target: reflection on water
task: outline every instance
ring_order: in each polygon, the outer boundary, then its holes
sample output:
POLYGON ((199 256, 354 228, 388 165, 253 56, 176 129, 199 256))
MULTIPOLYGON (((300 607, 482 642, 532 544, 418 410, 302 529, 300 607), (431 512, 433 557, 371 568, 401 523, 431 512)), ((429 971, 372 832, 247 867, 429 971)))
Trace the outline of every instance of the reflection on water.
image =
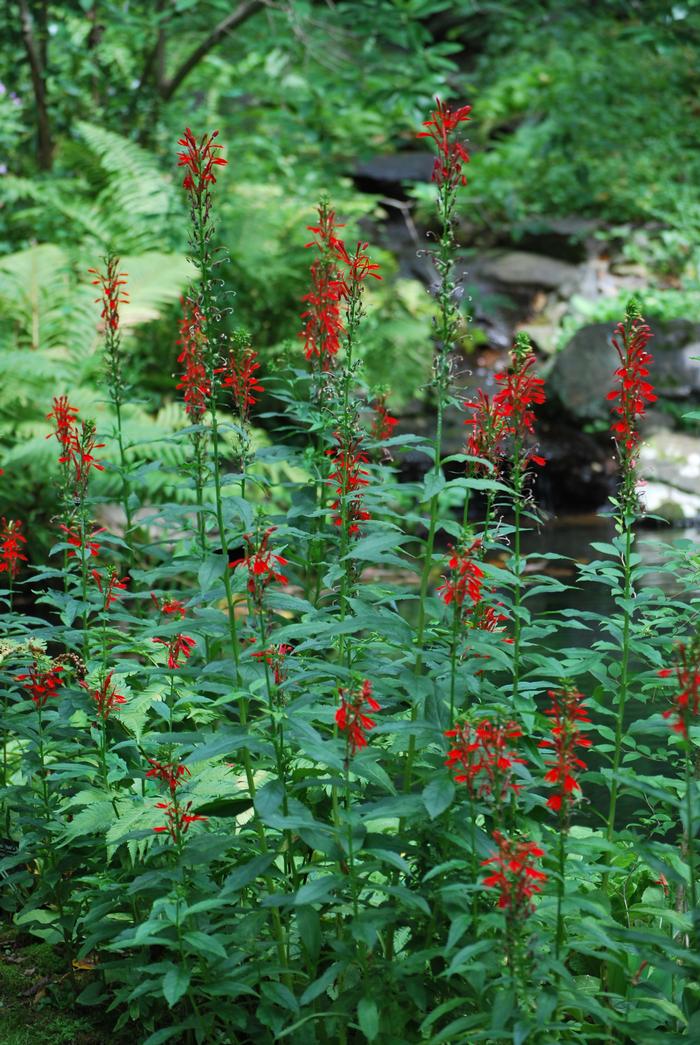
MULTIPOLYGON (((608 515, 561 516, 547 521, 537 530, 531 530, 523 535, 523 550, 534 557, 529 568, 553 576, 573 586, 569 591, 548 593, 532 600, 531 607, 533 612, 544 613, 566 608, 572 608, 608 615, 616 611, 609 588, 603 584, 578 582, 577 564, 605 558, 603 554, 591 547, 592 542, 611 542, 616 535, 614 520, 608 515), (538 554, 553 553, 567 557, 574 561, 545 560, 537 561, 538 554)), ((689 541, 696 545, 700 537, 698 528, 679 529, 669 528, 637 531, 634 551, 640 555, 643 567, 651 567, 663 564, 674 544, 689 541)), ((651 569, 643 575, 642 587, 657 587, 671 595, 678 596, 681 592, 681 583, 672 571, 651 569)), ((589 645, 597 636, 591 632, 589 645)))
MULTIPOLYGON (((556 577, 571 588, 537 595, 528 603, 533 618, 567 608, 599 614, 606 619, 619 611, 607 584, 579 582, 577 564, 608 557, 591 546, 591 542, 611 542, 616 535, 614 520, 609 516, 564 516, 547 522, 537 531, 530 531, 523 539, 523 549, 533 556, 529 568, 556 577), (568 561, 537 559, 537 555, 553 552, 568 557, 568 561)), ((686 602, 699 592, 688 590, 688 578, 680 578, 675 571, 660 568, 667 560, 675 545, 689 542, 692 552, 697 548, 700 532, 697 528, 677 529, 669 527, 665 530, 641 530, 637 532, 634 550, 641 556, 641 564, 649 569, 644 574, 639 587, 655 587, 669 596, 686 602)), ((599 639, 610 641, 610 635, 587 620, 590 630, 572 630, 563 626, 547 639, 548 649, 575 646, 591 647, 599 639)), ((625 706, 624 727, 664 709, 641 703, 631 694, 625 706)), ((585 788, 590 810, 606 816, 609 802, 607 788, 589 785, 585 788)), ((617 810, 623 822, 633 822, 639 807, 639 798, 622 790, 617 810)), ((634 764, 638 774, 659 772, 658 762, 642 755, 634 764)), ((667 736, 651 734, 644 738, 650 750, 666 750, 667 736)), ((597 685, 594 677, 577 678, 577 685, 585 695, 591 693, 597 685)), ((598 769, 609 763, 592 752, 585 758, 590 769, 598 769)), ((598 822, 595 815, 585 816, 584 820, 595 826, 598 822)), ((595 708, 590 715, 596 721, 595 708)), ((635 669, 634 658, 630 666, 635 669)))

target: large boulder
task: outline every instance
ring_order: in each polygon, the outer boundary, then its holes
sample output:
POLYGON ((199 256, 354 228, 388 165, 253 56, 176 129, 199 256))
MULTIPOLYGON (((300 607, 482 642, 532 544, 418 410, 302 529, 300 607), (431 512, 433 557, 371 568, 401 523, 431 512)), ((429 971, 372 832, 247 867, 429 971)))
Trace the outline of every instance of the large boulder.
POLYGON ((485 256, 479 261, 478 268, 480 275, 507 288, 520 287, 540 288, 567 293, 578 287, 579 271, 577 266, 553 257, 522 251, 504 251, 485 256))
MULTIPOLYGON (((613 388, 614 372, 619 365, 618 356, 612 343, 613 323, 596 323, 580 328, 556 358, 547 377, 548 395, 557 399, 571 418, 581 421, 610 418, 610 404, 606 399, 607 392, 613 388)), ((654 336, 649 346, 654 358, 650 378, 659 394, 667 399, 683 399, 700 395, 700 325, 684 320, 658 321, 651 318, 649 322, 654 336)))

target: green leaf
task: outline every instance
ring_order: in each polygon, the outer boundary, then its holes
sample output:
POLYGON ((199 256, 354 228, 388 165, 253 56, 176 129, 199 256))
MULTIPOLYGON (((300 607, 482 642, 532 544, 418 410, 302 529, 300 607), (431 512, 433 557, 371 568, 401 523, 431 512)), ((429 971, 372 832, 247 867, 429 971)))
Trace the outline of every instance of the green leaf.
POLYGON ((312 1002, 334 984, 337 977, 344 965, 339 962, 335 962, 318 978, 306 988, 300 999, 300 1006, 302 1007, 312 1002))
POLYGON ((163 981, 163 996, 171 1009, 183 995, 187 992, 190 982, 190 973, 180 966, 173 966, 165 975, 163 981))
POLYGON ((443 490, 446 484, 445 476, 440 469, 436 471, 431 471, 427 476, 424 483, 421 501, 423 503, 429 501, 443 490))
POLYGON ((448 775, 433 779, 423 790, 422 795, 423 802, 432 821, 449 807, 454 799, 456 789, 453 781, 448 775))
POLYGON ((143 1045, 161 1045, 165 1042, 179 1036, 184 1029, 182 1023, 168 1028, 162 1028, 151 1035, 144 1041, 143 1045))
POLYGON ((213 935, 196 930, 188 932, 183 935, 183 940, 197 953, 207 957, 212 953, 222 958, 227 959, 227 953, 221 942, 213 935))
POLYGON ((329 897, 333 890, 342 880, 341 876, 334 874, 319 876, 306 882, 297 892, 293 902, 297 906, 321 902, 325 900, 329 897))
POLYGON ((360 1029, 368 1041, 374 1041, 379 1031, 379 1015, 376 1003, 373 999, 364 998, 359 1001, 357 1010, 360 1029))

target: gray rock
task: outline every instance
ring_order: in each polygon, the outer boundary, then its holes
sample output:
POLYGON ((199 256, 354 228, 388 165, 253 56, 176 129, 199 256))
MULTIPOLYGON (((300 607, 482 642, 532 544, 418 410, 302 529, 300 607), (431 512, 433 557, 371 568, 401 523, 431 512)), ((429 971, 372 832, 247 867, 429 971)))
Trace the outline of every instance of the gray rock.
MULTIPOLYGON (((617 354, 612 343, 614 324, 598 323, 585 326, 578 331, 556 358, 547 378, 548 394, 558 399, 571 417, 580 420, 607 419, 610 415, 610 403, 604 398, 613 385, 614 370, 619 366, 617 354)), ((653 319, 649 320, 654 336, 649 346, 654 358, 651 373, 651 379, 658 393, 666 398, 681 399, 700 393, 700 363, 694 356, 700 357, 700 326, 685 320, 675 320, 665 323, 653 319)))
POLYGON ((652 434, 646 438, 641 448, 638 469, 640 476, 650 485, 659 485, 700 498, 700 438, 683 433, 665 431, 652 434))
POLYGON ((479 266, 482 275, 506 286, 526 286, 562 290, 567 287, 574 288, 578 281, 578 269, 576 265, 555 258, 522 251, 511 251, 494 254, 484 259, 479 266))
POLYGON ((374 156, 363 162, 358 163, 354 171, 356 179, 377 183, 384 186, 391 185, 397 185, 404 181, 427 182, 431 181, 434 164, 434 156, 427 150, 420 152, 404 152, 392 154, 374 156))

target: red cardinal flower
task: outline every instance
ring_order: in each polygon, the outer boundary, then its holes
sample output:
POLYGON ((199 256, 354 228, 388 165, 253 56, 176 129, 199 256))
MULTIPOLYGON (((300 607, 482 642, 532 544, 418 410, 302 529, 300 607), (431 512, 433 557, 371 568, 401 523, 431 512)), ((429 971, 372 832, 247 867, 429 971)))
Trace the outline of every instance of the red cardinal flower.
POLYGON ((366 252, 369 243, 358 241, 354 253, 349 254, 342 240, 335 240, 332 249, 336 259, 346 266, 347 273, 340 286, 340 297, 346 297, 350 294, 346 285, 353 284, 361 284, 369 277, 379 280, 383 278, 377 273, 380 267, 378 263, 373 263, 366 252))
POLYGON ((394 428, 398 423, 398 419, 390 415, 386 403, 386 395, 382 395, 377 398, 373 405, 374 415, 370 431, 370 437, 377 442, 382 442, 392 437, 394 428))
POLYGON ((84 500, 91 468, 103 472, 104 466, 94 457, 94 451, 103 448, 105 444, 98 444, 94 422, 90 420, 83 420, 79 428, 74 425, 69 428, 64 427, 56 433, 63 446, 63 452, 59 459, 59 463, 73 466, 73 479, 74 497, 80 501, 84 500))
POLYGON ((343 226, 337 224, 335 212, 329 208, 323 200, 318 207, 319 220, 317 225, 308 227, 315 237, 306 247, 316 249, 320 254, 311 264, 311 290, 301 298, 307 306, 301 317, 305 324, 300 335, 304 340, 305 355, 307 360, 318 359, 323 369, 328 369, 340 346, 340 338, 344 331, 340 313, 342 281, 334 254, 334 246, 340 242, 335 231, 343 226))
POLYGON ((55 430, 45 437, 48 438, 56 437, 63 449, 63 456, 59 459, 65 462, 67 450, 73 445, 75 440, 76 418, 79 412, 77 408, 70 405, 66 395, 53 398, 53 410, 46 417, 47 421, 53 419, 55 423, 55 430))
POLYGON ((445 765, 456 771, 455 782, 465 783, 472 797, 491 798, 498 804, 502 804, 510 793, 517 795, 523 786, 514 779, 513 768, 515 764, 525 764, 525 760, 517 755, 511 743, 523 736, 520 727, 514 722, 499 724, 484 720, 475 725, 465 723, 446 732, 445 736, 452 739, 454 746, 449 752, 445 765))
POLYGON ((98 715, 103 721, 107 720, 111 712, 118 706, 126 703, 126 698, 122 695, 118 694, 116 690, 116 685, 112 685, 113 672, 109 672, 105 677, 97 688, 91 689, 84 681, 79 684, 88 691, 96 706, 98 715))
POLYGON ((264 392, 264 387, 259 382, 256 372, 261 368, 257 360, 257 353, 251 348, 247 334, 240 333, 233 336, 233 346, 229 353, 226 366, 213 371, 217 374, 223 374, 222 386, 231 390, 236 412, 244 424, 248 419, 251 406, 258 402, 253 393, 264 392))
POLYGON ((156 803, 156 808, 165 810, 167 821, 165 825, 157 826, 152 829, 157 833, 168 833, 175 844, 179 843, 191 824, 198 821, 207 821, 207 817, 188 813, 192 806, 192 800, 183 805, 176 801, 156 803))
POLYGON ((211 396, 211 386, 204 359, 204 352, 207 341, 203 329, 203 316, 198 306, 188 299, 183 305, 183 314, 179 328, 180 337, 176 343, 181 350, 177 360, 183 367, 181 378, 176 388, 183 391, 186 412, 193 420, 198 421, 206 411, 208 401, 211 396))
POLYGON ((60 665, 53 664, 48 668, 41 670, 35 660, 28 673, 16 676, 16 680, 22 682, 25 688, 30 694, 32 700, 37 708, 44 708, 49 698, 56 694, 60 686, 64 684, 60 673, 65 669, 60 665))
POLYGON ((649 375, 649 366, 653 361, 652 355, 645 348, 653 334, 642 318, 634 302, 629 306, 625 322, 617 325, 612 341, 620 361, 620 366, 615 372, 619 387, 608 394, 607 399, 617 404, 612 408, 616 417, 611 426, 611 432, 618 446, 623 462, 623 467, 631 468, 635 466, 639 448, 638 419, 644 416, 647 404, 657 401, 653 386, 647 379, 649 375))
POLYGON ((547 806, 557 812, 561 810, 563 805, 567 811, 573 802, 577 791, 581 789, 575 774, 580 770, 588 767, 575 753, 576 748, 589 748, 592 741, 580 732, 580 724, 590 722, 587 711, 582 705, 583 695, 571 686, 557 691, 551 690, 547 692, 551 703, 545 713, 552 718, 551 737, 540 742, 538 747, 550 749, 554 759, 545 760, 545 764, 549 769, 544 778, 547 783, 554 784, 558 790, 547 799, 547 806))
POLYGON ((183 620, 186 615, 186 609, 183 603, 174 597, 166 598, 159 600, 155 593, 151 592, 151 598, 159 612, 166 617, 177 615, 183 620))
POLYGON ((675 664, 673 668, 666 668, 658 672, 659 677, 670 678, 675 676, 676 690, 672 707, 662 713, 665 718, 673 718, 672 728, 687 740, 689 727, 693 720, 697 718, 700 711, 700 639, 695 638, 689 645, 680 642, 675 649, 675 664))
POLYGON ((346 734, 348 758, 352 758, 358 749, 367 746, 366 731, 371 730, 377 724, 362 710, 366 707, 373 711, 380 711, 380 706, 372 696, 372 684, 366 679, 359 690, 338 690, 341 701, 341 707, 336 711, 335 720, 340 731, 346 734))
POLYGON ((191 130, 187 128, 182 138, 177 141, 184 148, 178 155, 178 167, 183 166, 188 168, 182 186, 193 196, 201 198, 207 190, 207 186, 216 182, 213 167, 227 165, 227 161, 216 153, 224 147, 213 140, 218 136, 218 130, 213 131, 210 135, 203 135, 200 141, 196 138, 191 130))
POLYGON ((3 517, 0 521, 0 573, 7 572, 10 578, 14 578, 18 575, 22 561, 26 562, 27 558, 22 551, 23 546, 26 545, 26 539, 22 532, 23 525, 21 520, 7 520, 3 517))
POLYGON ((189 769, 185 766, 174 762, 162 763, 149 757, 148 761, 152 768, 146 772, 146 777, 160 780, 167 784, 171 795, 184 782, 184 778, 191 775, 189 769))
POLYGON ((183 634, 179 634, 170 639, 162 638, 153 638, 152 641, 158 644, 162 644, 167 647, 168 653, 168 667, 173 670, 181 665, 179 659, 181 655, 186 659, 190 658, 191 651, 196 644, 194 639, 183 634))
POLYGON ((492 856, 482 862, 482 867, 495 864, 498 869, 483 880, 483 886, 499 889, 498 907, 507 911, 509 917, 517 920, 526 918, 533 910, 531 899, 535 893, 541 892, 541 884, 547 880, 547 875, 535 866, 535 860, 544 856, 544 851, 536 844, 525 839, 509 839, 499 831, 494 831, 493 838, 498 848, 492 856))
POLYGON ((287 656, 293 651, 293 647, 285 644, 279 644, 270 647, 261 651, 256 651, 251 654, 253 658, 266 663, 272 672, 274 684, 279 687, 286 679, 285 661, 287 656))
MULTIPOLYGON (((508 430, 508 423, 503 410, 503 403, 491 399, 479 388, 476 400, 464 403, 465 409, 473 411, 472 416, 464 420, 464 424, 471 427, 466 446, 466 454, 479 458, 493 465, 494 474, 498 474, 503 456, 503 439, 508 430)), ((488 465, 471 462, 469 466, 472 475, 488 474, 488 465)))
POLYGON ((288 583, 287 577, 278 571, 277 566, 287 566, 287 560, 282 556, 272 552, 268 546, 271 535, 275 532, 276 527, 269 527, 261 534, 245 534, 243 538, 246 548, 246 555, 230 564, 231 570, 241 565, 248 571, 247 589, 258 609, 262 608, 262 600, 266 589, 273 582, 284 584, 288 583))
POLYGON ((167 824, 152 828, 157 833, 168 833, 175 844, 179 843, 191 824, 197 821, 207 821, 206 817, 189 813, 192 806, 192 800, 184 804, 179 800, 178 789, 185 781, 185 777, 191 775, 188 768, 180 764, 171 762, 163 763, 153 759, 148 759, 151 769, 146 772, 146 777, 158 779, 167 785, 170 796, 169 801, 156 803, 156 808, 166 811, 167 824))
POLYGON ((330 510, 335 513, 333 522, 337 526, 343 526, 343 503, 345 502, 346 520, 348 524, 348 533, 352 535, 360 531, 360 523, 371 519, 371 514, 363 509, 361 489, 369 484, 369 472, 361 467, 368 462, 368 456, 362 445, 362 437, 335 432, 336 446, 326 451, 334 467, 327 481, 335 487, 336 499, 330 504, 330 510))
MULTIPOLYGON (((535 413, 531 407, 545 403, 544 381, 531 372, 536 363, 527 334, 518 334, 511 353, 511 365, 507 372, 496 375, 495 380, 502 386, 495 396, 493 402, 503 421, 503 435, 510 435, 521 447, 525 442, 528 435, 534 433, 535 413)), ((540 465, 545 464, 544 459, 527 450, 524 457, 525 466, 531 461, 540 465)))
POLYGON ((88 269, 89 273, 94 274, 97 278, 92 281, 93 285, 101 287, 101 296, 96 301, 102 304, 101 318, 105 320, 105 324, 111 331, 116 332, 119 328, 119 305, 129 302, 128 294, 121 289, 126 285, 126 273, 118 272, 120 259, 110 255, 105 259, 106 267, 106 272, 102 273, 96 269, 88 269))
POLYGON ((481 540, 477 538, 468 548, 454 551, 449 561, 450 576, 445 578, 443 584, 436 590, 447 606, 454 602, 462 608, 467 598, 475 605, 480 603, 484 573, 474 556, 481 547, 481 540))
POLYGON ((437 108, 432 113, 432 119, 424 122, 423 126, 429 129, 418 133, 418 138, 431 137, 436 144, 437 152, 432 178, 439 186, 445 185, 451 189, 466 185, 466 177, 463 173, 463 165, 469 162, 470 158, 463 143, 455 139, 454 133, 460 124, 466 122, 470 119, 471 106, 465 106, 452 110, 436 97, 437 108))
POLYGON ((113 567, 106 580, 106 586, 103 588, 103 580, 98 570, 96 569, 91 570, 91 575, 99 591, 104 597, 104 610, 110 609, 111 604, 121 598, 117 592, 127 590, 129 579, 128 577, 119 579, 113 567))
MULTIPOLYGON (((73 549, 79 550, 83 547, 80 536, 76 531, 61 523, 58 528, 64 532, 66 542, 72 547, 67 553, 68 558, 76 557, 77 551, 73 549)), ((94 530, 90 536, 86 535, 85 540, 85 550, 88 555, 94 557, 98 556, 101 546, 95 539, 100 533, 105 532, 106 528, 102 527, 94 530)))

